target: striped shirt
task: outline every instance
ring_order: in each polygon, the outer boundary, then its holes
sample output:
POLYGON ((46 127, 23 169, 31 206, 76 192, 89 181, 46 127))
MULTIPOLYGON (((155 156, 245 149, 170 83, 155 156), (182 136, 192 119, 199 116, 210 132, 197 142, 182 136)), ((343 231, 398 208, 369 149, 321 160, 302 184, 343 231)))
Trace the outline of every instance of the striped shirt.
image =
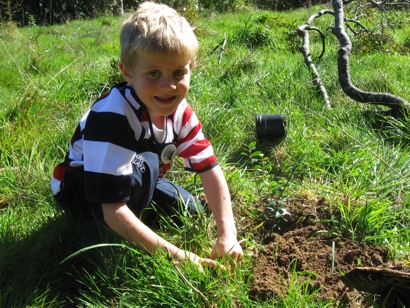
MULTIPOLYGON (((69 143, 69 147, 64 161, 56 166, 52 177, 51 184, 54 196, 61 191, 60 185, 64 178, 66 169, 84 166, 85 182, 85 196, 87 201, 98 203, 111 203, 128 201, 131 191, 132 160, 140 150, 141 140, 152 140, 152 134, 149 123, 149 116, 144 108, 138 115, 138 110, 143 107, 135 93, 127 83, 122 83, 113 87, 110 92, 99 98, 81 119, 69 143)), ((166 118, 164 130, 165 131, 164 142, 172 142, 177 135, 175 155, 181 157, 185 169, 199 173, 209 170, 218 164, 210 143, 203 135, 202 126, 190 105, 184 99, 171 116, 166 118)), ((162 163, 163 175, 170 168, 170 164, 162 163)))

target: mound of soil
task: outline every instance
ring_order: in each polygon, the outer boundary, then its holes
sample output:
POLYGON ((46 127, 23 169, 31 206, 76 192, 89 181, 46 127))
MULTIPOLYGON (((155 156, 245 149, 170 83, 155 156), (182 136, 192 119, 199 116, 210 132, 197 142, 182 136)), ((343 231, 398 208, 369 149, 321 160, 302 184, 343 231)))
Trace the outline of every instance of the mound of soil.
MULTIPOLYGON (((330 236, 328 232, 323 232, 326 228, 325 224, 320 222, 330 218, 323 199, 307 205, 305 200, 293 200, 284 205, 291 215, 286 217, 286 221, 278 228, 269 224, 269 219, 264 216, 264 230, 275 230, 254 235, 263 243, 263 249, 254 254, 254 270, 250 286, 250 295, 255 299, 264 301, 274 298, 280 299, 286 296, 292 282, 298 281, 298 285, 303 287, 299 292, 307 292, 320 301, 330 300, 337 305, 347 305, 361 307, 370 306, 372 302, 396 304, 398 295, 404 304, 410 297, 410 290, 406 289, 400 290, 400 294, 386 287, 387 293, 376 295, 356 290, 353 286, 360 282, 354 278, 358 275, 346 275, 354 269, 364 267, 369 269, 410 271, 399 264, 393 264, 388 261, 388 249, 377 247, 372 247, 362 242, 353 241, 336 236, 330 236)), ((241 224, 240 231, 254 229, 257 223, 248 221, 241 224)), ((377 284, 377 279, 373 279, 368 285, 377 284)), ((260 209, 261 214, 267 212, 260 209)), ((371 275, 364 278, 371 279, 371 275)))

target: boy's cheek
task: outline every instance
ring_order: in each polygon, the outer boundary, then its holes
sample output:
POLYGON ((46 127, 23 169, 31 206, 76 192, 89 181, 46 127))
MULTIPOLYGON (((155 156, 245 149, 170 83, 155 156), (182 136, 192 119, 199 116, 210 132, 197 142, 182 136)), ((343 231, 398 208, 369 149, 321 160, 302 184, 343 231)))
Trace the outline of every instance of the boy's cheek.
POLYGON ((136 83, 135 88, 139 88, 145 91, 149 91, 148 90, 155 87, 156 83, 155 81, 149 79, 145 79, 141 78, 136 83))
POLYGON ((185 88, 187 92, 190 86, 190 79, 188 78, 189 79, 182 80, 179 84, 179 85, 181 88, 185 88))

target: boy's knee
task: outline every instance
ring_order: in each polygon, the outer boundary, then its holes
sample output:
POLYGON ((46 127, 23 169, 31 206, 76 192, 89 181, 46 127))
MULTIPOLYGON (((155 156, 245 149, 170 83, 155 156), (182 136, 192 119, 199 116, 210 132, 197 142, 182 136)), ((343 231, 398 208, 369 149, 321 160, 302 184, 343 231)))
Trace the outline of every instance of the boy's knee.
POLYGON ((161 204, 165 207, 168 206, 181 209, 196 212, 200 212, 204 210, 199 200, 190 193, 183 188, 178 185, 167 180, 163 179, 163 180, 158 181, 154 194, 154 200, 157 204, 161 204))

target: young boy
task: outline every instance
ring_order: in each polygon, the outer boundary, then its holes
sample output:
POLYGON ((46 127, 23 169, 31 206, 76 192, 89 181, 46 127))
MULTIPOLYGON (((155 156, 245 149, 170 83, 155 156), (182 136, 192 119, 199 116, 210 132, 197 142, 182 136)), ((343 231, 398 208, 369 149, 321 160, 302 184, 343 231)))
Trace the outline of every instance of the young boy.
POLYGON ((110 228, 126 239, 149 253, 154 253, 158 248, 168 252, 176 259, 189 259, 201 265, 216 266, 216 257, 223 257, 227 254, 240 263, 243 253, 238 241, 227 183, 214 155, 210 142, 204 137, 199 120, 185 99, 198 50, 197 39, 187 21, 166 5, 145 2, 140 5, 136 13, 123 23, 120 36, 121 50, 120 69, 126 81, 113 87, 109 93, 98 99, 80 121, 71 140, 65 160, 55 168, 51 184, 53 192, 59 204, 79 215, 103 218, 110 228), (164 211, 181 203, 195 211, 198 207, 196 199, 181 187, 163 178, 175 154, 182 158, 185 169, 199 173, 208 202, 216 220, 218 238, 209 258, 202 258, 190 252, 182 250, 159 236, 147 226, 151 201, 164 211))

